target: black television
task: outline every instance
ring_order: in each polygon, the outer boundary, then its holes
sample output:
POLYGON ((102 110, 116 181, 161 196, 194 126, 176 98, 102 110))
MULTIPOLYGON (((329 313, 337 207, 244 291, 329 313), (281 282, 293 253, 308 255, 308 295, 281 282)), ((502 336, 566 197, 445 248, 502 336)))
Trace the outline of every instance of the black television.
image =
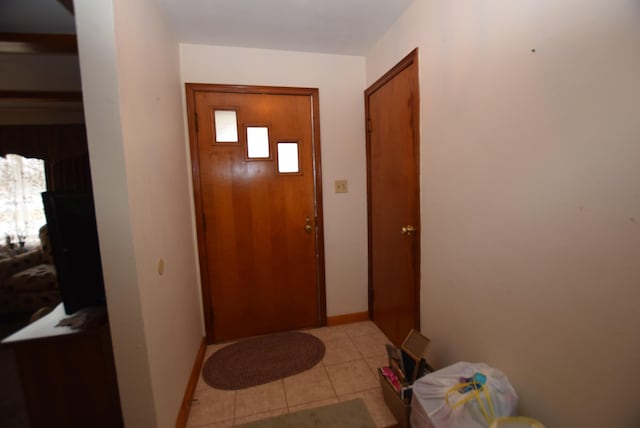
POLYGON ((42 193, 42 196, 53 258, 56 269, 58 285, 66 313, 71 314, 83 308, 91 306, 100 306, 106 303, 93 197, 91 193, 77 193, 48 191, 42 193))

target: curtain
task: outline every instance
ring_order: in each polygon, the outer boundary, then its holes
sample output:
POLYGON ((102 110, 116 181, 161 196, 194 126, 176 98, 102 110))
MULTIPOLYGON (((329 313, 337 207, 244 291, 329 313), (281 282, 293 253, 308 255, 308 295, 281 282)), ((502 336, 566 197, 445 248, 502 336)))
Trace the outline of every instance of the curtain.
POLYGON ((91 191, 90 169, 85 124, 66 124, 64 125, 14 125, 0 126, 0 157, 9 154, 16 154, 29 158, 36 158, 44 160, 46 172, 47 190, 64 191, 91 191))
POLYGON ((65 124, 63 125, 0 125, 0 213, 0 252, 10 238, 15 247, 26 236, 26 247, 39 245, 38 230, 47 221, 44 217, 40 193, 45 190, 54 191, 74 191, 91 192, 90 169, 85 124, 65 124), (21 159, 10 155, 18 155, 28 159, 21 159), (40 162, 37 167, 35 162, 40 162))

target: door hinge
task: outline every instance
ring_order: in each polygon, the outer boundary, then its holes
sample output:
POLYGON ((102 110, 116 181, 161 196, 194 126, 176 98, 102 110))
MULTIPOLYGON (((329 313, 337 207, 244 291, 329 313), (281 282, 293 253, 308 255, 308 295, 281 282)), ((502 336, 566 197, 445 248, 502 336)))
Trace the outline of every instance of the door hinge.
POLYGON ((195 113, 195 126, 196 134, 199 130, 198 119, 198 115, 199 114, 195 113))
POLYGON ((372 123, 370 119, 368 119, 367 122, 367 124, 366 129, 368 133, 372 132, 372 123))

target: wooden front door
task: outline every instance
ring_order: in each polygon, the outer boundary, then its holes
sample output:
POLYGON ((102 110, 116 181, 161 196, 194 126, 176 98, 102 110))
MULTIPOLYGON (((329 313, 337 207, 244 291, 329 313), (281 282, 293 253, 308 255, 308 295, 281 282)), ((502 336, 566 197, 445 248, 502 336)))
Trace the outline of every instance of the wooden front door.
POLYGON ((369 309, 371 318, 395 345, 399 346, 412 328, 419 329, 420 234, 419 181, 419 105, 417 50, 415 50, 365 91, 367 130, 367 154, 369 237, 369 309))
POLYGON ((321 214, 318 100, 318 90, 313 89, 186 84, 187 98, 203 301, 208 342, 213 342, 322 325, 326 319, 321 214))

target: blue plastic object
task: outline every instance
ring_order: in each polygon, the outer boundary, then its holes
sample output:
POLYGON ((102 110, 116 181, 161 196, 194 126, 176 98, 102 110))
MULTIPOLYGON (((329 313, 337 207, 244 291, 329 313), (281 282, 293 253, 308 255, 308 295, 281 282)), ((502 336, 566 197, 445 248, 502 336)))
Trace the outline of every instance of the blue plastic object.
POLYGON ((468 378, 462 377, 460 379, 460 383, 468 384, 462 388, 457 392, 464 393, 474 390, 481 390, 486 383, 487 379, 485 375, 477 371, 473 376, 468 378))

